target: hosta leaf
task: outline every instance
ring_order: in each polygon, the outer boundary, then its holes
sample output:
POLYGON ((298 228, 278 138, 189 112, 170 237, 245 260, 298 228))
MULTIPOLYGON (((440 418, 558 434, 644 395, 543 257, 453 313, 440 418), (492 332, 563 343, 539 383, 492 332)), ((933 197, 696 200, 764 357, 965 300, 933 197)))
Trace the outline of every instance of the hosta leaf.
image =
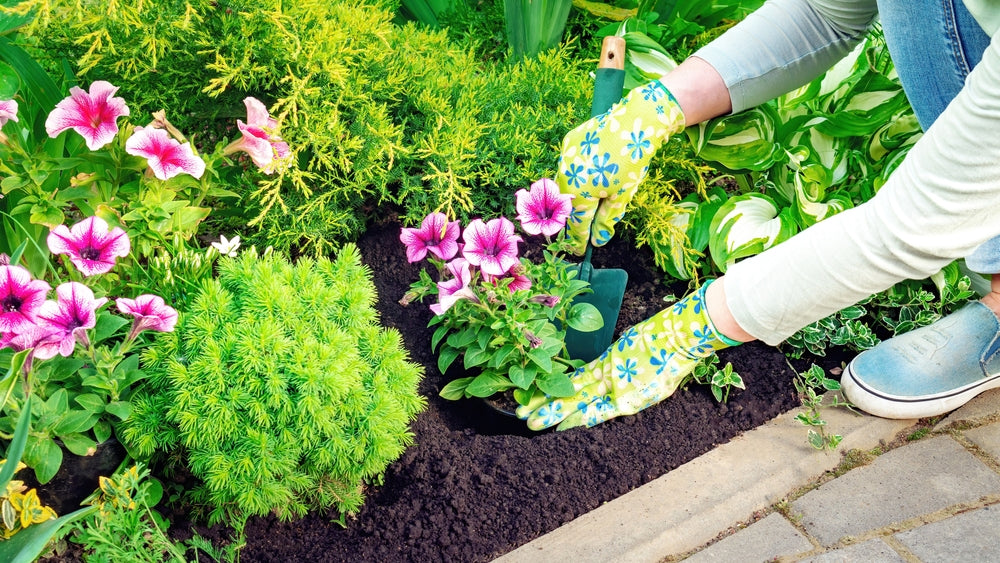
POLYGON ((718 268, 724 272, 728 265, 738 259, 759 253, 791 237, 797 230, 788 207, 779 211, 771 198, 759 193, 748 193, 731 198, 721 206, 713 218, 709 243, 712 258, 718 268))
POLYGON ((685 130, 693 146, 695 153, 701 157, 721 164, 724 168, 734 171, 748 170, 759 171, 768 169, 785 156, 780 145, 775 142, 775 128, 776 114, 773 107, 765 104, 753 109, 703 122, 696 127, 690 127, 685 130))

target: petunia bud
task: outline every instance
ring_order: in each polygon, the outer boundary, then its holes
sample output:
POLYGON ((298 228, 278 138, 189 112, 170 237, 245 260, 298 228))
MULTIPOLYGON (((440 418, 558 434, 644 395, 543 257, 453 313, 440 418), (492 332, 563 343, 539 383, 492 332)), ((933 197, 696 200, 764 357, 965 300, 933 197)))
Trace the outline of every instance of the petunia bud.
POLYGON ((526 339, 527 339, 531 348, 536 349, 540 347, 543 343, 542 339, 537 336, 530 331, 526 330, 524 334, 526 339))
POLYGON ((547 307, 552 308, 560 302, 560 297, 558 296, 541 294, 532 297, 531 300, 532 302, 541 304, 547 307))

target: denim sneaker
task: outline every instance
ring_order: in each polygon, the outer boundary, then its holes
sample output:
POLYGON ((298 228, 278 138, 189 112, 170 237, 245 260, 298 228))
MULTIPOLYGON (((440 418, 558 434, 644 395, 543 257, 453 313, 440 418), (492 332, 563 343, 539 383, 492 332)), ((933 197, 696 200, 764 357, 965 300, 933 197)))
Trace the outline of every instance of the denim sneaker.
POLYGON ((1000 322, 990 308, 978 301, 970 303, 954 313, 932 324, 889 339, 858 355, 847 367, 841 381, 843 392, 847 399, 860 409, 872 415, 896 419, 922 418, 940 415, 960 407, 980 393, 1000 386, 1000 322))

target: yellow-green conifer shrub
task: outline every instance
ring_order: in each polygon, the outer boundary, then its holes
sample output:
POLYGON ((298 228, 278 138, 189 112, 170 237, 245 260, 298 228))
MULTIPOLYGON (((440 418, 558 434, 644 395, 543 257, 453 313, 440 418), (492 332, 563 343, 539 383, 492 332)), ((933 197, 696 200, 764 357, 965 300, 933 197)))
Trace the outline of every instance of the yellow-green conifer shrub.
MULTIPOLYGON (((133 117, 164 108, 170 120, 187 131, 216 119, 230 125, 245 95, 260 98, 281 122, 281 134, 296 154, 296 165, 282 174, 263 176, 250 169, 254 181, 227 187, 242 192, 241 218, 259 231, 243 234, 248 242, 320 257, 358 236, 372 217, 381 218, 387 205, 400 208, 408 222, 417 222, 429 212, 438 209, 457 219, 500 213, 514 191, 554 172, 562 136, 589 115, 594 59, 579 55, 576 42, 515 65, 502 60, 485 60, 475 49, 480 37, 451 38, 463 34, 461 29, 437 30, 393 23, 398 2, 388 0, 329 1, 325 0, 191 0, 159 3, 146 0, 26 0, 39 14, 20 40, 57 67, 65 57, 84 84, 98 79, 113 82, 129 100, 133 117)), ((194 137, 196 145, 208 136, 194 137)))
POLYGON ((364 484, 378 481, 388 464, 398 458, 413 439, 409 424, 426 403, 417 390, 423 368, 409 360, 398 331, 381 326, 374 305, 376 294, 369 269, 361 263, 358 248, 348 243, 334 260, 303 258, 293 265, 276 253, 251 251, 220 261, 218 278, 205 285, 173 332, 145 351, 144 364, 151 376, 148 387, 133 401, 134 411, 119 433, 131 452, 142 459, 179 453, 201 483, 190 491, 189 501, 208 509, 210 522, 226 521, 240 528, 248 516, 273 513, 285 520, 303 516, 307 511, 332 507, 346 516, 362 506, 364 484))

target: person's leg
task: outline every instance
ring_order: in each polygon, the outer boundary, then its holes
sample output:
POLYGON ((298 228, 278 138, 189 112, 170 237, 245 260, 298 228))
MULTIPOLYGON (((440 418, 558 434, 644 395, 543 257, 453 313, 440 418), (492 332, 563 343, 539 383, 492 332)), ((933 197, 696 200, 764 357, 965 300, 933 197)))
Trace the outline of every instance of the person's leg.
MULTIPOLYGON (((842 379, 845 395, 855 405, 869 413, 892 418, 917 418, 942 414, 960 406, 981 392, 1000 385, 1000 364, 997 360, 1000 343, 1000 275, 992 275, 990 294, 984 296, 980 304, 972 304, 930 325, 885 341, 855 358, 848 366, 842 379)), ((887 43, 904 89, 922 127, 926 132, 964 87, 968 75, 981 60, 990 40, 959 0, 879 0, 880 15, 887 43), (913 49, 914 42, 926 45, 928 49, 913 49)), ((994 238, 980 246, 966 258, 966 265, 974 272, 988 274, 1000 273, 1000 238, 994 238)))

